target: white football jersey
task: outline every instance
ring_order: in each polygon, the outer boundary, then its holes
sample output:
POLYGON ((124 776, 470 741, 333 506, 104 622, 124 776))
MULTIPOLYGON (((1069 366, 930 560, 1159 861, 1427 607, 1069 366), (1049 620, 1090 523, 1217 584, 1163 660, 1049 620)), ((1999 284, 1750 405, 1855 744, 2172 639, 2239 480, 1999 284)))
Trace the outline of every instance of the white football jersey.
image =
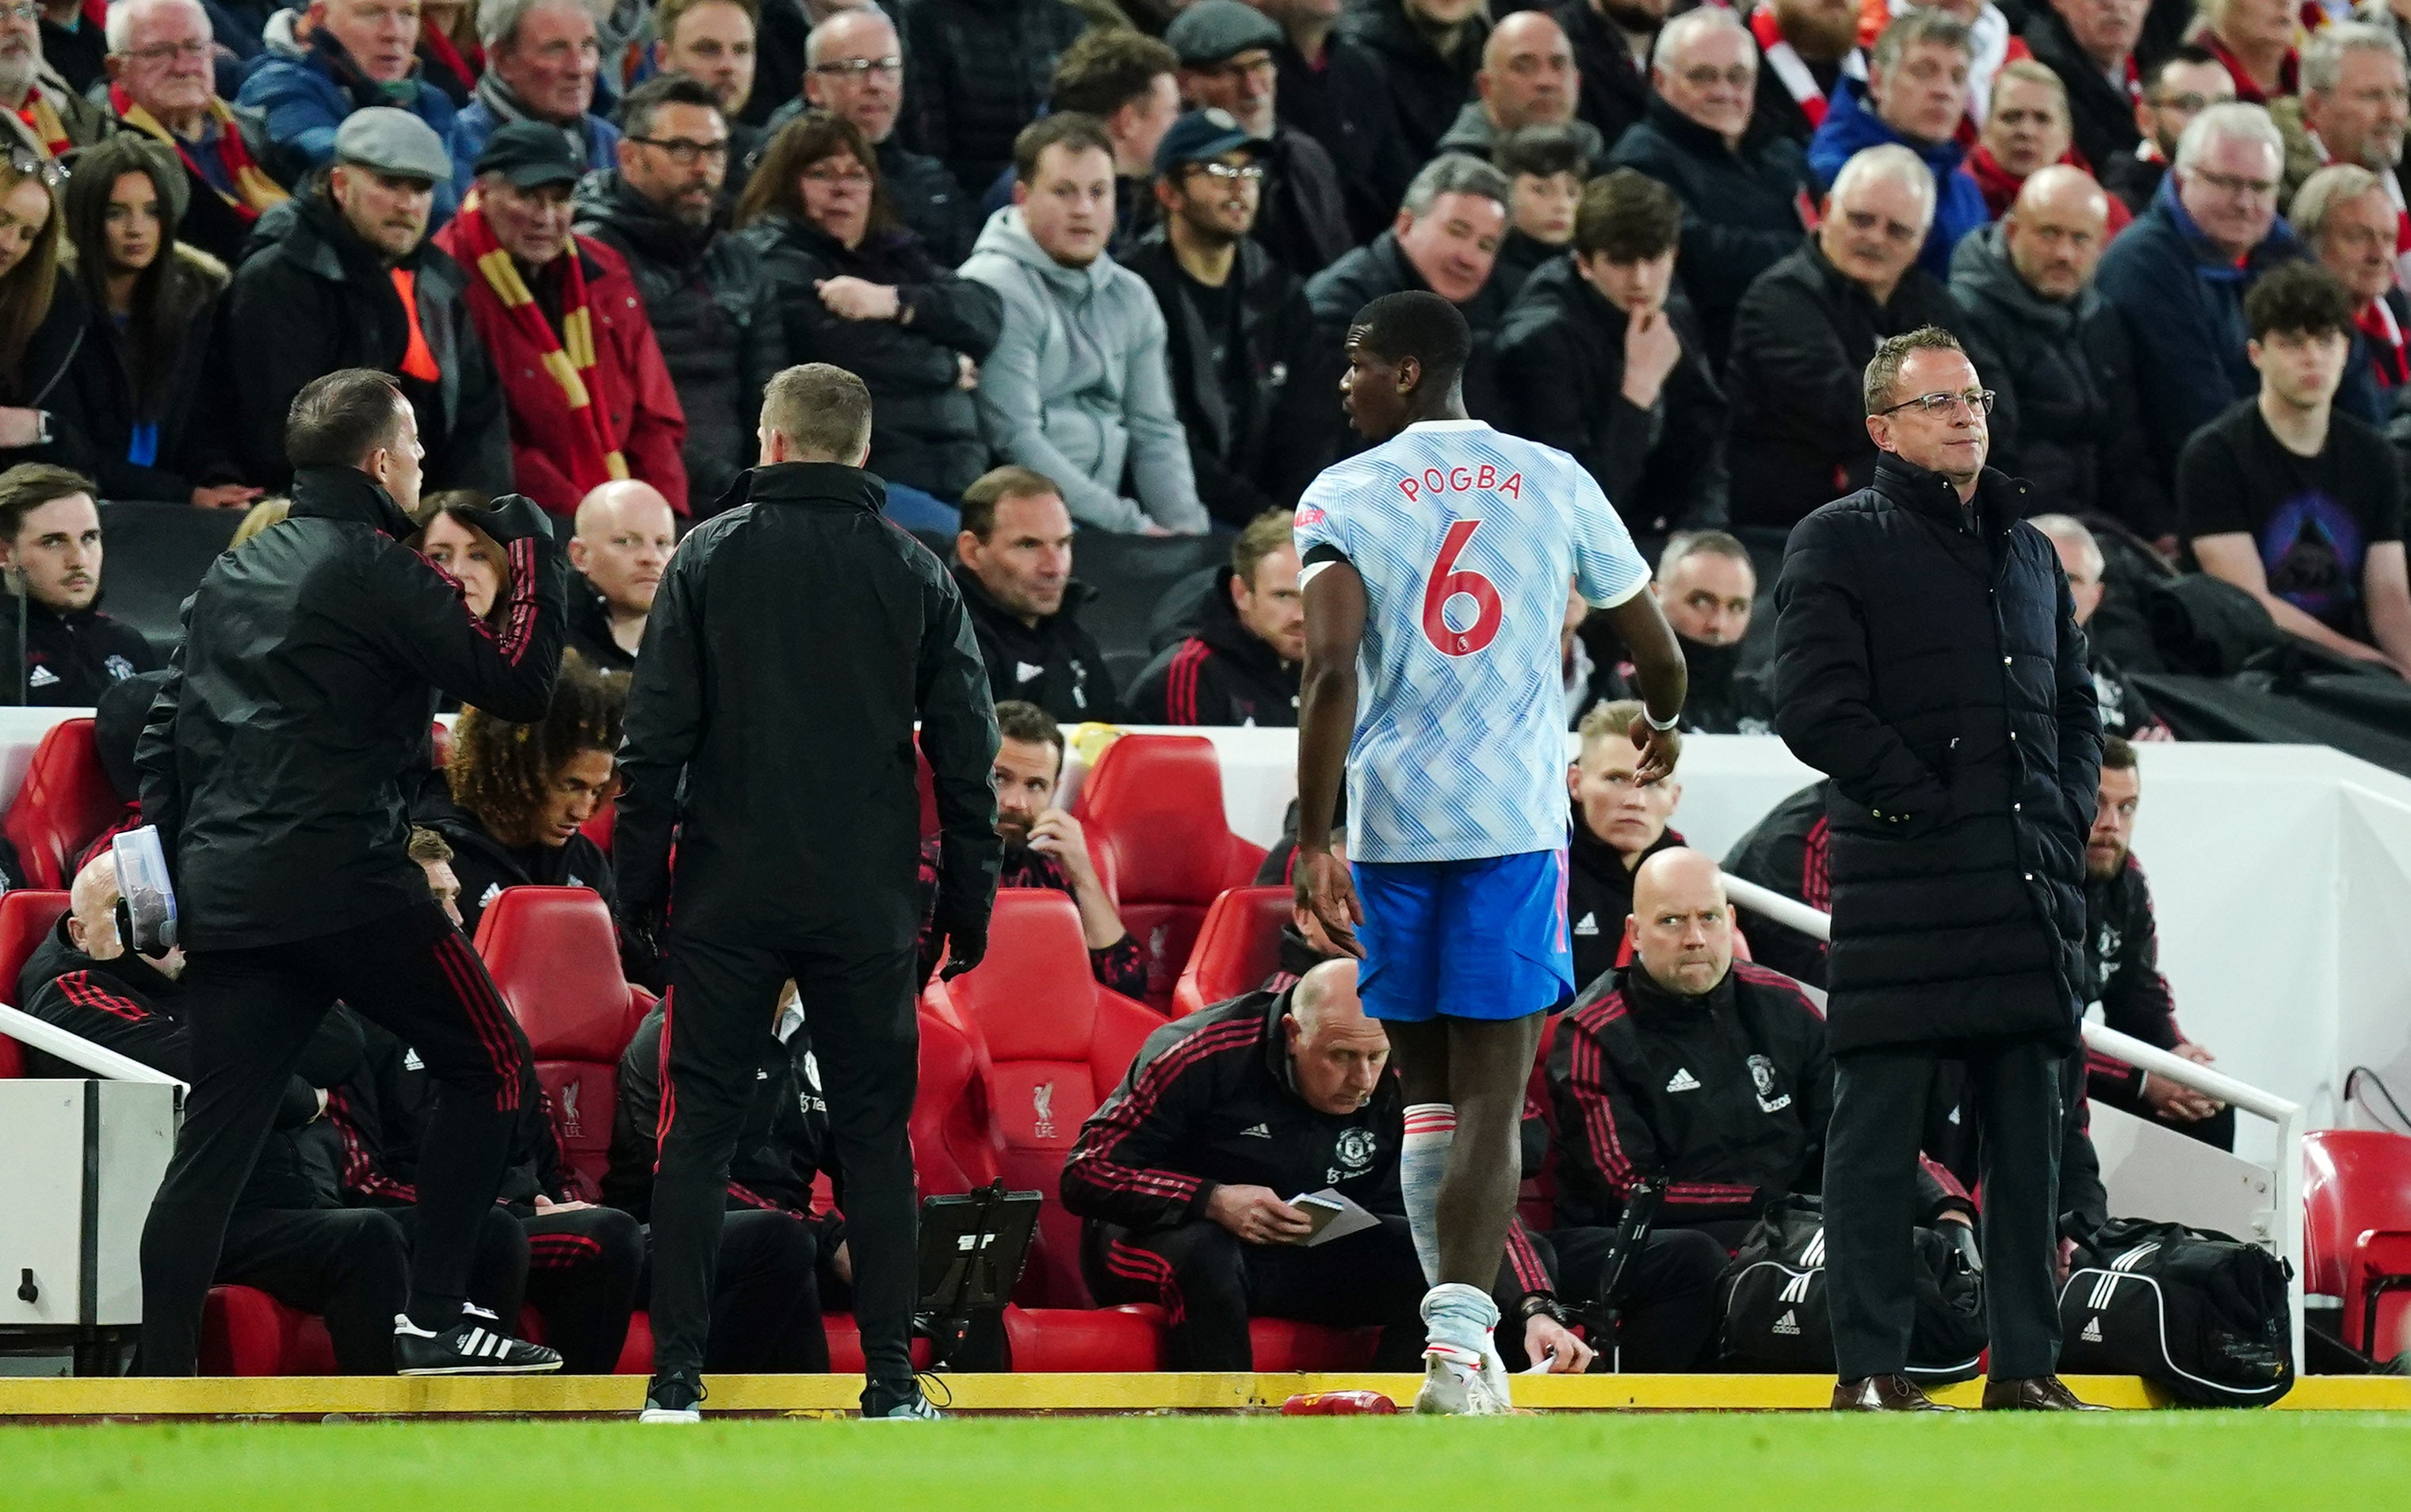
POLYGON ((1362 575, 1370 601, 1361 660, 1358 718, 1349 761, 1351 858, 1374 863, 1451 861, 1558 850, 1567 843, 1569 803, 1564 777, 1566 720, 1559 633, 1571 583, 1593 604, 1616 606, 1645 588, 1650 572, 1595 480, 1569 455, 1469 420, 1417 422, 1387 443, 1326 469, 1303 495, 1293 533, 1302 562, 1337 552, 1362 575))

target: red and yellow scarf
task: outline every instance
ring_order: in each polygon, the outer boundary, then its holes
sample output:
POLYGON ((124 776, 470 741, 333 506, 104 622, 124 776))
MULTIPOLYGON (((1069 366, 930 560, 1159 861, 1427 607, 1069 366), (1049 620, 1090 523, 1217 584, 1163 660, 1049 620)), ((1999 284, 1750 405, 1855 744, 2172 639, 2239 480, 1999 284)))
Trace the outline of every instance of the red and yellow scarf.
POLYGON ((588 465, 599 458, 601 470, 612 480, 626 480, 631 474, 621 453, 613 445, 603 406, 595 402, 592 388, 597 364, 582 261, 573 241, 555 264, 561 283, 561 331, 557 338, 508 252, 500 245, 481 210, 465 205, 459 220, 462 240, 474 264, 523 339, 537 352, 546 370, 559 386, 570 413, 581 417, 594 454, 588 458, 568 459, 570 476, 592 475, 588 465))
MULTIPOLYGON (((218 196, 247 223, 289 196, 251 159, 236 118, 225 102, 213 96, 209 103, 210 116, 218 128, 215 150, 237 191, 231 195, 217 189, 218 196)), ((112 110, 127 125, 172 148, 197 179, 215 189, 193 157, 189 146, 127 96, 121 86, 112 82, 108 93, 112 110)))

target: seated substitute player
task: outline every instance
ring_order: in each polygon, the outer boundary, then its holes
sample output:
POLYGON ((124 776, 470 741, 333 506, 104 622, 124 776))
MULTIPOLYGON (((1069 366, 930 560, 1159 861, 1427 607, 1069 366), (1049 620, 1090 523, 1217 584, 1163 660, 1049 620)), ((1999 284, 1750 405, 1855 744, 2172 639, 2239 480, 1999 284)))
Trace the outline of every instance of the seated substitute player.
POLYGON ((1586 991, 1619 962, 1625 935, 1624 921, 1632 911, 1635 871, 1647 858, 1686 842, 1669 823, 1683 792, 1672 775, 1652 783, 1638 777, 1646 755, 1627 734, 1643 711, 1639 702, 1623 700, 1600 704, 1582 719, 1578 759, 1569 766, 1567 779, 1572 801, 1566 895, 1576 990, 1586 991))
POLYGON ((1571 457, 1468 419, 1461 386, 1473 339, 1456 307, 1430 292, 1410 290, 1370 301, 1349 330, 1342 402, 1372 448, 1328 470, 1307 490, 1296 518, 1308 617, 1299 743, 1298 923, 1317 945, 1363 955, 1363 1001, 1388 1031, 1407 1103, 1400 1186, 1431 1290, 1422 1305, 1428 1331, 1419 1411, 1490 1415, 1512 1410, 1492 1334, 1498 1315, 1489 1294, 1514 1213, 1520 1120, 1544 1014, 1572 990, 1565 901, 1564 695, 1559 637, 1568 584, 1609 609, 1645 692, 1644 717, 1631 727, 1646 783, 1672 774, 1685 685, 1683 662, 1627 531, 1592 478, 1571 457), (1354 879, 1328 845, 1345 765, 1354 879))
MULTIPOLYGON (((1346 957, 1316 966, 1286 989, 1251 992, 1167 1025, 1150 1037, 1118 1090, 1087 1122, 1062 1173, 1064 1205, 1084 1219, 1083 1272, 1100 1302, 1158 1301, 1172 1316, 1164 1366, 1176 1370, 1253 1371, 1249 1316, 1383 1327, 1375 1369, 1410 1369, 1424 1345, 1417 1310, 1427 1287, 1399 1197, 1402 1100, 1381 1025, 1365 1016, 1355 991, 1357 963, 1346 957), (1293 1198, 1334 1189, 1381 1218, 1379 1226, 1307 1247, 1313 1225, 1293 1198)), ((1496 1282, 1499 1294, 1525 1315, 1524 1350, 1559 1374, 1584 1371, 1593 1353, 1558 1322, 1547 1271, 1518 1228, 1496 1282)))
MULTIPOLYGON (((1070 894, 1079 910, 1094 978, 1101 983, 1132 997, 1144 997, 1147 987, 1147 961, 1139 941, 1126 929, 1094 866, 1080 821, 1054 804, 1065 751, 1065 738, 1055 719, 1034 704, 1007 699, 995 705, 1001 739, 991 776, 997 802, 996 831, 1005 844, 1001 888, 1048 888, 1070 894)), ((934 973, 942 938, 934 923, 940 872, 941 838, 932 836, 923 843, 919 876, 924 901, 919 944, 922 981, 934 973)))

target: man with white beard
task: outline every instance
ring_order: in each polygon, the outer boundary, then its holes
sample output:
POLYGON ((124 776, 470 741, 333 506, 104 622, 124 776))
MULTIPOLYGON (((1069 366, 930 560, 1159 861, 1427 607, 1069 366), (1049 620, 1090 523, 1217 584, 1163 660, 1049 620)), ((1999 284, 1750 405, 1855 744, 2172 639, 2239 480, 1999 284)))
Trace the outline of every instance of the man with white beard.
POLYGON ((57 158, 76 148, 89 145, 109 131, 109 119, 105 109, 75 94, 44 61, 40 39, 41 6, 33 0, 0 0, 0 104, 24 120, 48 158, 57 158))

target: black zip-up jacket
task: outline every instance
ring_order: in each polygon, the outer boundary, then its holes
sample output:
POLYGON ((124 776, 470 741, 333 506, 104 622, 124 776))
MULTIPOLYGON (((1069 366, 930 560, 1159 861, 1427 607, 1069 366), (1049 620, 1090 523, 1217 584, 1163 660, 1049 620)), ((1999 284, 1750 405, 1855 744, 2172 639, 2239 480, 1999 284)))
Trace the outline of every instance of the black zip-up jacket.
MULTIPOLYGON (((384 256, 353 232, 323 191, 314 189, 266 211, 256 225, 245 259, 234 279, 226 305, 226 366, 239 376, 240 453, 247 482, 272 488, 285 486, 291 475, 285 450, 285 429, 292 400, 311 380, 345 368, 371 368, 399 375, 408 346, 409 323, 384 256)), ((471 488, 493 497, 509 491, 513 474, 504 397, 494 366, 470 318, 467 271, 428 239, 400 261, 412 273, 418 323, 440 376, 431 384, 406 375, 398 378, 416 413, 425 453, 425 490, 471 488)))
POLYGON ((1637 963, 1589 987, 1556 1027, 1547 1064, 1558 1143, 1556 1206, 1561 1225, 1614 1227, 1636 1181, 1653 1176, 1666 1185, 1659 1223, 1673 1226, 1753 1215, 1775 1196, 1820 1190, 1826 1130, 1833 1106, 1833 1071, 1822 1018, 1794 982, 1750 963, 1736 961, 1721 981, 1702 997, 1683 996, 1667 989, 1637 963))
POLYGON ((642 918, 670 899, 672 832, 677 831, 676 904, 680 930, 780 949, 845 939, 848 950, 906 952, 916 938, 920 833, 913 734, 932 770, 945 860, 937 917, 950 929, 983 926, 992 905, 1001 850, 989 776, 1000 737, 971 622, 955 584, 927 549, 883 516, 884 488, 872 474, 830 463, 786 463, 750 472, 725 509, 681 542, 650 611, 626 716, 613 854, 621 906, 642 918))
POLYGON ((613 635, 608 607, 603 597, 583 575, 574 572, 569 575, 566 634, 570 647, 594 669, 609 673, 625 674, 633 672, 637 657, 621 647, 613 635))
POLYGON ((219 261, 180 241, 172 244, 158 298, 181 327, 180 345, 148 418, 156 428, 154 460, 143 465, 128 458, 137 421, 131 351, 111 313, 86 303, 88 327, 64 382, 51 402, 70 422, 68 431, 88 449, 80 467, 95 479, 103 498, 185 502, 196 487, 241 481, 235 455, 236 389, 222 363, 224 297, 229 275, 219 261))
POLYGON ((881 476, 951 502, 986 471, 988 457, 971 393, 960 385, 959 356, 985 361, 1002 329, 1003 301, 996 290, 939 267, 910 232, 874 234, 852 250, 809 221, 774 214, 739 234, 759 254, 764 276, 775 287, 787 351, 796 361, 829 362, 857 374, 870 390, 877 416, 868 468, 881 476), (897 288, 900 310, 898 320, 852 320, 835 315, 819 297, 818 284, 842 275, 897 288))
MULTIPOLYGON (((1761 734, 1773 733, 1774 701, 1763 672, 1742 672, 1743 645, 1710 646, 1677 633, 1678 645, 1686 660, 1689 680, 1679 727, 1684 734, 1761 734)), ((1635 666, 1619 652, 1619 659, 1603 664, 1593 676, 1599 698, 1615 700, 1642 698, 1635 666)))
POLYGON ((460 885, 460 932, 474 939, 483 912, 505 888, 529 885, 583 887, 599 893, 607 907, 617 903, 610 862, 598 846, 583 833, 574 834, 564 845, 509 847, 495 838, 477 816, 442 794, 439 787, 421 798, 413 821, 443 835, 455 851, 451 865, 460 885))
POLYGON ((1086 17, 1059 0, 900 0, 896 15, 907 68, 898 130, 911 149, 940 158, 972 196, 978 196, 1011 161, 1013 141, 1021 129, 1045 111, 1056 59, 1089 28, 1086 17))
POLYGON ((51 441, 21 447, 0 447, 0 470, 34 460, 87 470, 94 464, 91 442, 80 432, 80 414, 71 400, 70 372, 88 337, 88 307, 71 278, 57 278, 50 310, 42 323, 31 333, 15 372, 0 373, 0 404, 54 411, 51 441))
POLYGON ((613 247, 629 265, 688 423, 681 453, 688 472, 690 508, 698 517, 758 456, 756 430, 761 392, 768 380, 788 364, 784 334, 774 290, 753 246, 716 225, 693 229, 662 211, 628 186, 616 169, 590 176, 577 191, 576 230, 613 247))
POLYGON ((1300 280, 1311 276, 1357 244, 1350 224, 1347 197, 1337 164, 1322 143, 1299 128, 1277 122, 1273 136, 1255 144, 1258 162, 1265 170, 1258 217, 1247 244, 1257 243, 1300 280))
POLYGON ((1068 582, 1060 608, 1033 626, 1027 625, 993 599, 972 573, 957 563, 952 574, 973 628, 994 701, 1018 700, 1033 703, 1065 724, 1092 720, 1113 721, 1120 717, 1120 699, 1103 652, 1093 635, 1078 621, 1078 610, 1096 596, 1096 590, 1076 579, 1068 582))
POLYGON ((295 474, 290 517, 214 561, 184 608, 184 636, 137 749, 145 817, 159 828, 176 871, 181 924, 190 950, 233 950, 323 937, 428 902, 424 873, 408 856, 404 775, 423 770, 438 690, 508 720, 537 720, 548 707, 563 652, 564 564, 534 504, 516 498, 507 506, 537 532, 508 543, 509 582, 493 630, 469 613, 458 584, 403 544, 414 529, 388 493, 357 469, 325 467, 295 474))
POLYGON ((2074 148, 2097 174, 2121 156, 2130 156, 2141 138, 2131 99, 2124 89, 2112 84, 2097 63, 2077 44, 2065 20, 2051 4, 2029 5, 2022 33, 2034 57, 2059 77, 2067 90, 2074 148))
POLYGON ((1321 65, 1310 65, 1285 38, 1271 47, 1279 69, 1276 94, 1279 122, 1303 132, 1324 149, 1338 171, 1352 241, 1366 242, 1394 223, 1405 188, 1422 160, 1410 156, 1401 135, 1378 54, 1336 32, 1327 37, 1321 65))
POLYGON ((1180 725, 1295 727, 1301 667, 1283 661, 1275 648, 1240 621, 1229 593, 1235 572, 1226 566, 1217 570, 1213 588, 1201 603, 1200 624, 1194 632, 1158 656, 1135 679, 1125 701, 1132 722, 1180 725))
POLYGON ((124 678, 159 668, 161 657, 140 632, 95 607, 62 613, 36 598, 22 600, 25 627, 24 645, 20 648, 18 632, 19 598, 0 591, 0 704, 72 707, 94 707, 105 691, 124 678))
POLYGON ((1401 0, 1367 0, 1342 12, 1340 34, 1376 55, 1388 89, 1399 138, 1411 163, 1419 165, 1428 160, 1471 94, 1492 22, 1479 10, 1461 25, 1454 55, 1444 57, 1427 35, 1409 19, 1401 0))
POLYGON ((1788 529, 1821 505, 1867 484, 1878 454, 1864 428, 1863 371, 1882 339, 1929 325, 1959 329, 1961 312, 1940 282, 1918 266, 1907 269, 1884 307, 1831 264, 1812 238, 1752 283, 1737 310, 1723 380, 1730 409, 1727 446, 1732 520, 1738 525, 1788 529))
MULTIPOLYGON (((416 1165, 434 1088, 416 1051, 389 1031, 342 1009, 329 1017, 351 1021, 364 1046, 356 1073, 330 1092, 328 1117, 340 1140, 342 1187, 352 1206, 402 1206, 416 1203, 416 1165)), ((532 1060, 523 1060, 520 1097, 496 1199, 522 1219, 532 1215, 538 1194, 554 1202, 595 1199, 590 1183, 570 1164, 561 1145, 556 1115, 569 1122, 609 1116, 605 1110, 570 1106, 559 1111, 535 1078, 532 1060)))
MULTIPOLYGON (((1331 1187, 1377 1214, 1404 1215, 1398 1164, 1403 1134, 1404 1098, 1395 1074, 1384 1074, 1367 1105, 1347 1115, 1321 1112, 1299 1097, 1283 1028, 1293 989, 1249 993, 1168 1025, 1149 1036, 1118 1087, 1086 1122, 1061 1173, 1064 1207, 1086 1220, 1152 1230, 1205 1219, 1211 1194, 1220 1185, 1264 1185, 1284 1199, 1331 1187)), ((1553 1289, 1545 1269, 1519 1223, 1512 1228, 1499 1289, 1514 1298, 1553 1289)))
POLYGON ((1647 60, 1635 58, 1626 36, 1591 0, 1570 0, 1548 10, 1567 35, 1580 77, 1577 115, 1599 130, 1607 149, 1613 151, 1624 134, 1644 116, 1654 97, 1647 78, 1647 60))
MULTIPOLYGON (((1306 294, 1315 320, 1317 351, 1335 353, 1343 351, 1347 328, 1368 302, 1386 294, 1409 291, 1430 291, 1401 248, 1395 229, 1383 231, 1369 244, 1351 252, 1308 283, 1306 294)), ((1457 306, 1472 332, 1473 349, 1462 380, 1467 409, 1473 417, 1496 421, 1503 413, 1498 376, 1498 342, 1502 321, 1520 285, 1520 278, 1500 263, 1473 298, 1457 306)))
MULTIPOLYGON (((1727 873, 1821 910, 1831 911, 1831 886, 1829 867, 1831 782, 1822 778, 1787 796, 1735 843, 1721 864, 1727 873)), ((1825 985, 1827 945, 1808 935, 1741 907, 1735 917, 1757 963, 1820 989, 1825 985)))
MULTIPOLYGON (((94 960, 68 943, 63 918, 20 974, 17 1001, 33 1016, 189 1083, 194 1066, 182 987, 139 955, 129 952, 106 961, 94 960)), ((354 1072, 363 1050, 357 1027, 339 1014, 328 1014, 277 1103, 273 1123, 237 1200, 238 1207, 254 1210, 329 1209, 344 1206, 337 1178, 340 1146, 336 1129, 318 1118, 317 1088, 334 1088, 354 1072)), ((38 1054, 33 1074, 80 1077, 88 1073, 38 1054)))
MULTIPOLYGON (((1698 313, 1710 361, 1720 366, 1729 348, 1733 320, 1742 298, 1755 278, 1798 249, 1807 233, 1802 212, 1819 201, 1802 144, 1785 136, 1746 137, 1738 151, 1729 147, 1720 135, 1687 118, 1658 96, 1652 96, 1645 118, 1627 132, 1610 154, 1611 166, 1633 167, 1673 189, 1684 207, 1678 260, 1682 286, 1698 313)), ((1781 94, 1781 84, 1761 69, 1766 87, 1781 94)))
MULTIPOLYGON (((2130 853, 2117 873, 2105 880, 2087 876, 2085 890, 2087 961, 2091 970, 2091 998, 2101 1006, 2105 1025, 2161 1049, 2172 1051, 2184 1037, 2175 1020, 2172 991, 2158 965, 2155 913, 2143 868, 2130 853)), ((2097 1097, 2140 1098, 2144 1072, 2113 1058, 2088 1051, 2087 1068, 2092 1092, 2097 1097)))
POLYGON ((1682 353, 1650 408, 1641 408, 1623 395, 1627 315, 1581 276, 1571 254, 1550 257, 1527 279, 1503 316, 1497 342, 1498 385, 1510 431, 1571 454, 1591 475, 1634 531, 1649 532, 1722 525, 1728 513, 1722 441, 1728 411, 1688 302, 1677 291, 1662 311, 1678 338, 1682 353))
MULTIPOLYGON (((828 1114, 816 1066, 804 1030, 799 1028, 785 1043, 766 1033, 752 1095, 747 1100, 728 1171, 727 1210, 777 1210, 813 1220, 826 1251, 834 1250, 843 1227, 835 1212, 814 1214, 811 1203, 813 1183, 829 1152, 828 1114)), ((605 1202, 649 1222, 657 1151, 660 1105, 660 1046, 665 1010, 658 1004, 642 1023, 619 1061, 619 1090, 607 1169, 601 1186, 605 1202)))
POLYGON ((1568 909, 1577 995, 1590 990, 1615 967, 1632 905, 1633 875, 1641 863, 1660 850, 1685 846, 1683 835, 1670 826, 1628 867, 1622 853, 1592 833, 1576 804, 1571 807, 1568 876, 1568 909))
POLYGON ((1250 239, 1239 241, 1229 290, 1238 302, 1239 339, 1224 352, 1242 382, 1229 385, 1213 363, 1224 333, 1209 330, 1164 231, 1159 227, 1122 262, 1147 284, 1164 315, 1167 331, 1166 361, 1179 418, 1187 433, 1200 500, 1218 521, 1239 528, 1267 509, 1293 507, 1304 488, 1332 458, 1337 366, 1323 359, 1301 281, 1250 239), (1249 397, 1236 412, 1228 399, 1233 385, 1249 397))

